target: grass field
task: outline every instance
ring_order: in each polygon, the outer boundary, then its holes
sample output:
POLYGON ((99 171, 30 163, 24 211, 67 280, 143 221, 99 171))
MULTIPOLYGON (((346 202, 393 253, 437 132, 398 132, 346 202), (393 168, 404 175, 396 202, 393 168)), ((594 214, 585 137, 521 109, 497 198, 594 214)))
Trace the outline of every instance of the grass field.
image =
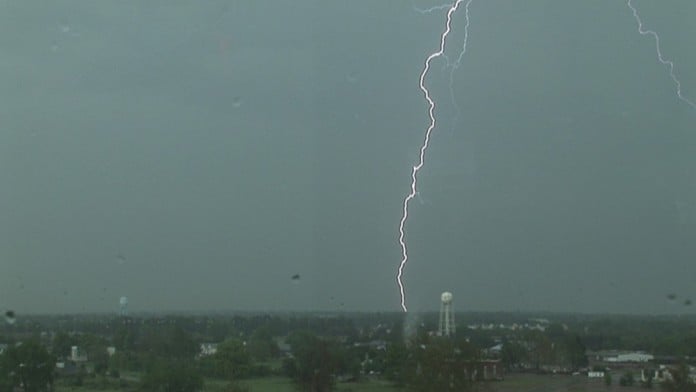
MULTIPOLYGON (((290 379, 279 377, 270 377, 266 378, 247 380, 240 383, 249 387, 252 392, 298 392, 290 379)), ((395 392, 398 390, 389 383, 376 380, 371 380, 354 383, 344 383, 338 384, 335 390, 339 392, 395 392)), ((210 392, 223 392, 227 383, 213 380, 208 380, 203 391, 210 392)))
MULTIPOLYGON (((602 380, 590 379, 584 376, 565 376, 521 374, 509 374, 504 381, 477 384, 476 390, 480 392, 637 392, 646 390, 638 386, 630 387, 620 387, 616 381, 611 387, 605 386, 602 380)), ((56 392, 120 392, 137 391, 137 383, 130 382, 127 388, 120 388, 115 380, 109 380, 105 383, 97 379, 86 379, 84 385, 80 387, 57 385, 56 392)), ((257 379, 246 380, 240 383, 249 387, 251 392, 298 392, 290 379, 282 377, 269 377, 257 379)), ((376 380, 370 380, 354 383, 339 383, 334 391, 341 392, 397 392, 401 390, 384 381, 376 380)), ((225 381, 208 379, 205 383, 204 392, 226 392, 229 383, 225 381)))
MULTIPOLYGON (((129 383, 129 387, 120 388, 117 382, 113 380, 86 379, 83 386, 72 386, 61 384, 56 385, 56 392, 120 392, 133 391, 137 390, 137 383, 129 383)), ((269 377, 267 378, 245 380, 239 383, 249 387, 251 392, 298 392, 290 379, 281 377, 269 377)), ((389 383, 376 380, 362 382, 339 384, 335 390, 338 392, 394 392, 398 390, 389 383)), ((205 382, 203 392, 226 392, 228 384, 228 381, 208 379, 205 382)))

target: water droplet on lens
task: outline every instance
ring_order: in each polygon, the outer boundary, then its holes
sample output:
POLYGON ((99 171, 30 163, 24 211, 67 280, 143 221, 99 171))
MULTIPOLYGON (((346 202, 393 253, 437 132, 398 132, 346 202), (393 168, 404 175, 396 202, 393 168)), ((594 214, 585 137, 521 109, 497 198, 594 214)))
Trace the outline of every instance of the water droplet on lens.
POLYGON ((9 310, 5 312, 5 321, 9 324, 11 325, 15 323, 16 319, 15 311, 9 310))

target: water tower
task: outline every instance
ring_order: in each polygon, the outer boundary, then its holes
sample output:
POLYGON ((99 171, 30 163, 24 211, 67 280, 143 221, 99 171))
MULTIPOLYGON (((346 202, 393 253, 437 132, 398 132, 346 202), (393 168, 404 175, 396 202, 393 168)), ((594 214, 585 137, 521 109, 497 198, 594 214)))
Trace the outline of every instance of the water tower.
POLYGON ((452 310, 452 301, 453 297, 452 293, 448 292, 443 292, 441 295, 441 303, 439 321, 439 336, 446 336, 448 337, 454 335, 455 331, 455 325, 454 314, 452 310))
POLYGON ((119 301, 120 309, 120 315, 122 316, 126 316, 127 314, 128 297, 122 296, 119 301))

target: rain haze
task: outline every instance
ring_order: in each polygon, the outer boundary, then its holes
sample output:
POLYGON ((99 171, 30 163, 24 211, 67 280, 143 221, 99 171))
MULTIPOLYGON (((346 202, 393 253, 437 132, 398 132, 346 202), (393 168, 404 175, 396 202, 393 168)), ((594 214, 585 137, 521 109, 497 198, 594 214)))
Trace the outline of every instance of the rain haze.
MULTIPOLYGON (((427 106, 417 82, 426 56, 436 50, 445 15, 444 10, 421 14, 408 2, 126 1, 0 2, 0 306, 20 313, 115 312, 123 295, 132 311, 320 310, 325 311, 400 311, 395 275, 401 256, 397 237, 403 202, 428 122, 427 106)), ((405 229, 410 257, 404 274, 409 310, 436 310, 442 290, 454 292, 457 310, 541 310, 571 312, 668 313, 685 312, 666 296, 696 297, 693 280, 696 269, 696 109, 678 99, 668 68, 658 62, 654 38, 638 33, 638 25, 625 1, 472 1, 467 51, 451 79, 456 106, 450 96, 450 71, 444 58, 436 59, 426 81, 436 104, 437 123, 405 229)), ((684 96, 696 101, 695 3, 685 0, 666 3, 634 0, 647 29, 658 31, 663 55, 674 62, 684 96)), ((463 44, 464 12, 455 13, 445 55, 456 58, 463 44)))

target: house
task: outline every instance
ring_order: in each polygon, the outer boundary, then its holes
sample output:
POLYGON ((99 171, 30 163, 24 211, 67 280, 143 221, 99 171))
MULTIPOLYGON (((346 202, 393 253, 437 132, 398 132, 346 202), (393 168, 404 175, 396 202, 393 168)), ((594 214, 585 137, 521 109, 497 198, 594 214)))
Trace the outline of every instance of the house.
POLYGON ((281 340, 276 343, 279 350, 284 357, 293 358, 291 345, 287 343, 283 340, 281 340))
MULTIPOLYGON (((650 378, 654 381, 660 383, 667 381, 670 381, 674 379, 672 372, 673 372, 676 366, 659 365, 657 369, 651 370, 641 369, 641 381, 645 382, 650 378), (648 377, 651 375, 652 377, 648 377)), ((692 366, 688 366, 688 377, 692 382, 696 382, 696 367, 692 366)))
POLYGON ((641 351, 631 351, 609 350, 603 350, 605 351, 600 351, 589 353, 588 357, 593 361, 597 362, 625 364, 630 363, 645 363, 654 361, 655 357, 651 354, 641 351))
POLYGON ((387 345, 386 341, 382 340, 372 340, 368 342, 357 342, 352 345, 355 347, 367 347, 373 349, 382 351, 386 350, 387 345))
POLYGON ((489 356, 493 356, 495 357, 500 355, 502 351, 503 347, 503 343, 500 343, 495 345, 484 350, 485 354, 489 356))
POLYGON ((201 343, 200 346, 200 352, 199 354, 201 357, 213 355, 217 353, 217 349, 218 345, 215 343, 201 343))
POLYGON ((669 370, 669 368, 664 365, 660 365, 658 368, 653 371, 644 369, 641 369, 641 375, 640 380, 645 383, 650 377, 654 381, 660 383, 668 380, 672 380, 672 376, 669 370), (652 371, 652 375, 650 374, 652 371))
POLYGON ((86 353, 81 352, 81 350, 79 350, 78 346, 72 346, 71 349, 71 354, 69 359, 74 362, 86 362, 88 358, 87 357, 86 353))
POLYGON ((481 381, 502 380, 504 375, 503 372, 503 366, 500 360, 479 360, 466 363, 464 371, 470 381, 481 381))
POLYGON ((74 362, 69 360, 67 361, 62 361, 56 362, 56 373, 60 376, 74 376, 80 374, 81 370, 79 366, 74 362))
POLYGON ((621 363, 632 362, 646 362, 651 361, 655 358, 653 355, 642 352, 630 352, 628 353, 617 354, 616 356, 606 358, 606 362, 617 362, 621 363))

